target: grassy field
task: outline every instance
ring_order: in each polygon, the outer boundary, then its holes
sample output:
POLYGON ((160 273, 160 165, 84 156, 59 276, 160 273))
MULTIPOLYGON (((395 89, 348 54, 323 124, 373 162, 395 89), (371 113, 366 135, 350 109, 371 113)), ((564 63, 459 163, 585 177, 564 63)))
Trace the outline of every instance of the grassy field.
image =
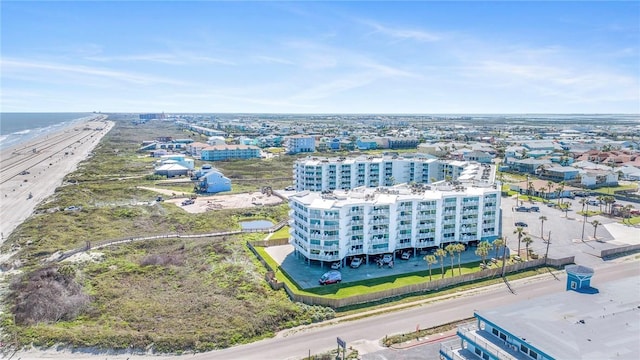
MULTIPOLYGON (((66 176, 76 184, 60 187, 52 197, 38 206, 37 213, 22 224, 2 246, 2 250, 19 249, 15 257, 21 260, 23 275, 12 279, 12 288, 4 303, 7 309, 2 319, 6 341, 19 344, 51 345, 57 343, 105 348, 152 348, 157 351, 199 351, 230 346, 269 336, 280 329, 333 317, 333 310, 292 303, 283 291, 274 291, 264 282, 265 269, 245 247, 245 240, 265 238, 263 233, 242 237, 139 243, 101 250, 103 261, 43 265, 42 260, 57 251, 75 248, 96 241, 166 233, 203 233, 239 229, 238 219, 252 217, 278 222, 287 218, 288 205, 250 209, 220 210, 214 213, 190 214, 171 204, 155 201, 156 193, 138 188, 142 186, 156 187, 159 180, 147 176, 153 172, 153 160, 136 152, 142 141, 161 136, 183 138, 197 135, 183 132, 166 122, 152 122, 142 125, 133 125, 127 121, 117 121, 116 127, 98 144, 91 159, 80 164, 77 171, 66 176), (70 205, 81 206, 82 211, 60 211, 70 205), (36 309, 42 309, 48 316, 33 316, 36 309)), ((257 160, 236 163, 226 162, 218 166, 238 178, 251 178, 255 185, 243 185, 253 191, 261 184, 275 184, 268 179, 276 177, 291 177, 293 159, 285 158, 266 166, 257 160)))

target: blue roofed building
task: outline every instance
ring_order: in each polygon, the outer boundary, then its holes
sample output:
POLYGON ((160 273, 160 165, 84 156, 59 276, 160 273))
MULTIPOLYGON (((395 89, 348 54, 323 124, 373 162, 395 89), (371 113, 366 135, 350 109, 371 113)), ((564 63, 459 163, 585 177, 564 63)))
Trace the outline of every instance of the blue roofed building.
MULTIPOLYGON (((483 359, 487 360, 508 359, 539 360, 566 359, 637 359, 640 352, 640 342, 637 337, 640 332, 640 312, 638 308, 638 294, 640 294, 640 276, 636 275, 598 285, 598 291, 583 292, 579 291, 564 291, 549 295, 527 299, 514 304, 474 313, 475 321, 460 326, 457 331, 458 338, 441 344, 440 353, 442 359, 483 359)), ((569 275, 569 287, 578 289, 581 283, 583 287, 588 287, 586 278, 590 280, 592 272, 588 267, 570 270, 577 276, 573 281, 569 275)))

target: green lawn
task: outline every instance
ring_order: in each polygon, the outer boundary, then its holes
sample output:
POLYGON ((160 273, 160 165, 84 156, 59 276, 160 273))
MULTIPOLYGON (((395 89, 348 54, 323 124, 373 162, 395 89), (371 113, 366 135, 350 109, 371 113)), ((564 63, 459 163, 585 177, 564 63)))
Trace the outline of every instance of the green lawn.
MULTIPOLYGON (((428 268, 423 270, 399 275, 394 275, 352 282, 320 286, 314 288, 303 290, 297 284, 289 275, 281 271, 276 271, 276 277, 278 281, 286 283, 293 292, 298 294, 312 296, 320 296, 335 299, 341 299, 365 293, 382 291, 430 281, 428 268)), ((480 271, 480 261, 476 262, 461 264, 461 270, 463 275, 480 271)), ((263 247, 255 247, 256 250, 271 268, 275 269, 279 268, 278 264, 273 260, 263 247)), ((445 278, 459 275, 458 263, 454 262, 454 269, 453 274, 451 269, 449 260, 445 259, 445 278)), ((437 280, 442 278, 441 268, 437 264, 432 267, 432 280, 437 280)), ((501 267, 501 262, 494 266, 501 267)))
POLYGON ((274 240, 281 239, 288 239, 289 237, 289 231, 290 227, 287 225, 285 226, 284 226, 279 230, 272 235, 270 239, 274 240))

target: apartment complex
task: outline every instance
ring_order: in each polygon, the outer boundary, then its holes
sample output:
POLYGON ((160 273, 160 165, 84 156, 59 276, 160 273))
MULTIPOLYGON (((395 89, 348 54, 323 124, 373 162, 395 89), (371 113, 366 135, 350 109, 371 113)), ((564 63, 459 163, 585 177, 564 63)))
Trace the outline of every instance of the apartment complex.
POLYGON ((325 262, 345 261, 355 256, 366 256, 395 252, 402 250, 412 250, 436 247, 448 243, 456 242, 467 243, 485 240, 492 241, 500 235, 500 184, 480 186, 442 183, 437 185, 412 185, 404 184, 381 188, 370 188, 362 187, 353 189, 320 192, 302 191, 290 197, 290 241, 297 253, 309 260, 325 262))
POLYGON ((239 159, 243 159, 260 158, 260 149, 254 146, 240 145, 214 145, 201 149, 201 160, 208 161, 219 161, 239 159))
POLYGON ((307 152, 315 152, 315 140, 314 136, 300 135, 287 136, 285 142, 286 152, 289 154, 293 154, 307 152))
POLYGON ((402 183, 411 183, 426 184, 443 180, 468 180, 475 179, 477 174, 480 174, 477 181, 491 184, 494 180, 494 169, 490 165, 459 161, 448 161, 416 156, 411 157, 389 156, 360 156, 353 158, 324 158, 312 157, 298 160, 294 165, 294 178, 297 191, 311 190, 309 191, 347 190, 363 186, 368 187, 391 186, 402 183))

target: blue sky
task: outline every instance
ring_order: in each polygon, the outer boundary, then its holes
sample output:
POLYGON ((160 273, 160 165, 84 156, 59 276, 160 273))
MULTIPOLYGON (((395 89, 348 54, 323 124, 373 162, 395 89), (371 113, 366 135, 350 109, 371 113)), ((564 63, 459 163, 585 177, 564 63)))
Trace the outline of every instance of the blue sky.
POLYGON ((163 112, 345 113, 640 113, 640 2, 341 2, 249 2, 91 1, 35 2, 1 1, 1 110, 23 112, 46 111, 163 112))

